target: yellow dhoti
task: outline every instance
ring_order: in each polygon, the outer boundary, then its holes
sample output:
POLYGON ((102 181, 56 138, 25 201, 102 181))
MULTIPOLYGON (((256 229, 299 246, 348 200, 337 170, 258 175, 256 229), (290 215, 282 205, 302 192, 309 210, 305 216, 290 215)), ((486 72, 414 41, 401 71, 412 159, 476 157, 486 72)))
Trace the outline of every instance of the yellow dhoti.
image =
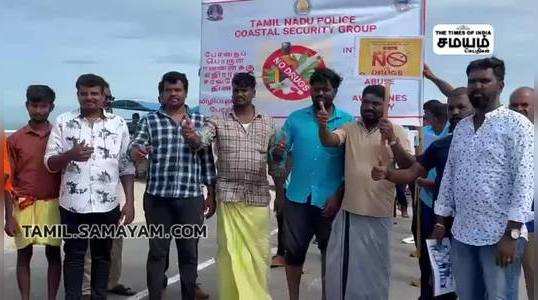
POLYGON ((217 209, 218 235, 218 255, 217 259, 218 267, 218 281, 219 299, 242 300, 271 299, 268 289, 268 274, 270 263, 270 212, 268 207, 262 207, 250 206, 243 203, 236 203, 220 202, 217 209))
POLYGON ((61 223, 57 199, 51 199, 49 200, 38 200, 23 209, 19 209, 19 205, 15 204, 13 208, 13 215, 17 222, 17 232, 14 238, 16 247, 18 249, 24 248, 32 244, 56 246, 61 246, 61 239, 48 236, 39 236, 39 234, 30 237, 25 236, 25 232, 22 226, 27 225, 32 228, 34 233, 44 233, 44 225, 50 226, 61 223), (40 229, 35 229, 36 226, 40 229))

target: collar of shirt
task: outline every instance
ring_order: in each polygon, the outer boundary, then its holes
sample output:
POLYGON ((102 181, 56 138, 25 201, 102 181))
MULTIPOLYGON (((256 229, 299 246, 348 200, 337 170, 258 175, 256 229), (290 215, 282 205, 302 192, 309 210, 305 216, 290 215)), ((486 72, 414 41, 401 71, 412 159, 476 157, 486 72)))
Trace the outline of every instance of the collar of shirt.
MULTIPOLYGON (((328 121, 331 122, 331 121, 339 119, 343 117, 343 114, 334 104, 332 105, 333 111, 328 121)), ((311 115, 315 118, 317 114, 317 111, 314 105, 311 105, 305 112, 311 115)))
POLYGON ((362 118, 359 118, 357 121, 358 126, 363 129, 369 134, 373 134, 374 133, 379 129, 377 125, 374 127, 370 129, 367 128, 362 118))
MULTIPOLYGON (((104 118, 107 119, 111 119, 114 115, 112 113, 105 111, 107 110, 102 109, 102 113, 104 118)), ((76 118, 85 119, 82 115, 80 108, 74 111, 74 116, 76 116, 76 118)))
MULTIPOLYGON (((173 120, 173 119, 166 111, 163 105, 161 105, 161 106, 157 112, 157 113, 162 115, 173 120)), ((195 111, 191 110, 187 104, 185 104, 185 111, 189 118, 192 119, 192 115, 196 113, 195 111)))
POLYGON ((24 127, 24 129, 23 129, 25 134, 33 134, 38 136, 42 138, 43 137, 45 137, 49 135, 52 129, 52 125, 48 122, 47 123, 47 127, 41 130, 36 130, 29 125, 29 124, 24 127))
MULTIPOLYGON (((247 123, 249 123, 253 122, 256 119, 262 118, 263 116, 263 114, 261 112, 257 111, 255 107, 254 108, 254 116, 250 122, 247 123)), ((228 116, 235 120, 235 121, 239 122, 239 119, 236 114, 234 110, 232 109, 228 114, 228 116)))

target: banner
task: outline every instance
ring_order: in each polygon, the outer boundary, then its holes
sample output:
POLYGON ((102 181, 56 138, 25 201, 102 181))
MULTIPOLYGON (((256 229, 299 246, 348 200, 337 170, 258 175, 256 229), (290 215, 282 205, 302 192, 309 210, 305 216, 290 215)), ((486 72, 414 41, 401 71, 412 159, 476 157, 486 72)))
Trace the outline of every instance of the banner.
POLYGON ((378 76, 388 78, 411 79, 421 80, 422 74, 422 38, 359 38, 359 51, 358 72, 359 76, 373 77, 378 76))
MULTIPOLYGON (((358 76, 359 37, 423 37, 424 0, 285 0, 203 0, 202 5, 202 34, 200 84, 200 107, 203 114, 218 114, 231 109, 231 79, 236 72, 252 72, 257 79, 255 104, 258 109, 278 118, 286 118, 292 111, 311 105, 309 79, 315 68, 325 66, 334 70, 344 78, 335 100, 336 106, 358 116, 362 90, 368 84, 382 84, 387 80, 392 80, 392 94, 389 106, 389 115, 397 124, 418 125, 422 84, 420 80, 389 79, 385 76, 358 76)), ((422 53, 418 53, 416 59, 421 60, 422 53)), ((416 71, 409 77, 417 77, 416 71)))

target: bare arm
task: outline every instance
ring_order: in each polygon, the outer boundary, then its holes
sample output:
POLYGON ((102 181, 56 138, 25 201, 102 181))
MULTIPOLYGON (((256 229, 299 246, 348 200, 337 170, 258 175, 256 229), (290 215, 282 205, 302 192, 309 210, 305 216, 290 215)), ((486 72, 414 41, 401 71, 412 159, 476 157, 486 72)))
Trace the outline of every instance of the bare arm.
POLYGON ((319 128, 319 136, 322 143, 325 147, 336 147, 340 146, 340 140, 337 134, 330 132, 328 128, 325 126, 320 125, 319 128))
POLYGON ((134 175, 125 175, 120 177, 120 179, 125 195, 126 202, 125 205, 134 205, 134 175))
POLYGON ((415 162, 415 158, 402 146, 400 142, 397 141, 394 145, 391 146, 391 149, 394 155, 395 160, 399 167, 403 169, 406 169, 412 167, 415 162))
POLYGON ((434 83, 443 94, 444 95, 448 97, 451 92, 451 91, 455 89, 449 83, 438 77, 431 71, 429 67, 425 64, 424 67, 424 73, 423 71, 424 77, 425 77, 434 83))
POLYGON ((403 169, 387 169, 386 179, 396 184, 405 184, 410 183, 417 179, 417 178, 421 176, 425 176, 427 173, 420 163, 414 162, 409 168, 403 169))

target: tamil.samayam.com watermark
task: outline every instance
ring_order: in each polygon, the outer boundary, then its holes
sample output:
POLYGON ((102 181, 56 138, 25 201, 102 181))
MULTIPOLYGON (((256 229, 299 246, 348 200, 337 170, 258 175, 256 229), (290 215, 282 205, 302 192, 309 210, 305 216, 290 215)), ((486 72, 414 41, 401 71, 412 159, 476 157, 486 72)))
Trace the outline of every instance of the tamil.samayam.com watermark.
POLYGON ((54 224, 52 225, 22 225, 22 235, 26 238, 43 238, 80 239, 97 239, 112 238, 135 239, 171 238, 178 239, 207 238, 207 226, 194 224, 174 224, 167 229, 163 224, 153 224, 147 225, 143 224, 115 225, 80 224, 75 228, 71 228, 65 224, 54 224))

